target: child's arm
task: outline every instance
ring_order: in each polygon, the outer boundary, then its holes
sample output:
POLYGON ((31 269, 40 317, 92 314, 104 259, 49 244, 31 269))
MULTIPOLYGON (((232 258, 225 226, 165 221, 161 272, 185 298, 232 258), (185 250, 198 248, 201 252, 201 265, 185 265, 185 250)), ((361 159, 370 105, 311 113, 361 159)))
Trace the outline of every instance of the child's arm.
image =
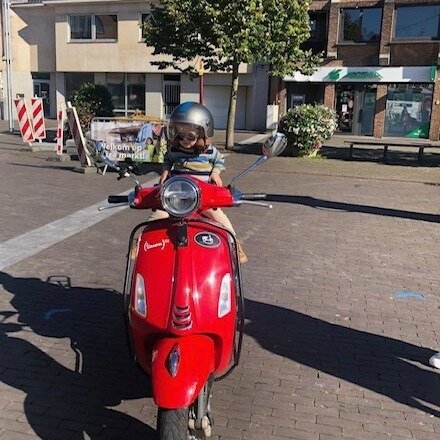
POLYGON ((222 180, 220 176, 219 172, 215 172, 213 171, 210 176, 210 181, 217 185, 218 186, 223 186, 222 180))
POLYGON ((213 156, 212 160, 213 168, 210 176, 210 180, 214 183, 219 186, 223 186, 222 180, 220 176, 220 173, 225 169, 223 156, 220 153, 215 147, 211 147, 213 148, 213 156))
POLYGON ((159 180, 159 184, 163 184, 170 174, 172 168, 173 162, 170 156, 169 152, 168 150, 164 157, 163 168, 162 173, 159 180))

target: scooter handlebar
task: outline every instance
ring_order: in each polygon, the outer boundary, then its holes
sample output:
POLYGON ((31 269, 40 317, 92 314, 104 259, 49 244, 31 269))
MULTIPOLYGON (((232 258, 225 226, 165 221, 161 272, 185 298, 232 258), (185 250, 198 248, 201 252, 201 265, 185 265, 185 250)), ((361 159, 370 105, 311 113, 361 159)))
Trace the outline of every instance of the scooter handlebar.
POLYGON ((128 195, 110 195, 108 198, 108 203, 113 204, 124 203, 128 203, 129 201, 128 195))
POLYGON ((250 200, 248 201, 257 200, 264 200, 267 198, 267 194, 263 193, 245 193, 241 194, 241 200, 250 200))

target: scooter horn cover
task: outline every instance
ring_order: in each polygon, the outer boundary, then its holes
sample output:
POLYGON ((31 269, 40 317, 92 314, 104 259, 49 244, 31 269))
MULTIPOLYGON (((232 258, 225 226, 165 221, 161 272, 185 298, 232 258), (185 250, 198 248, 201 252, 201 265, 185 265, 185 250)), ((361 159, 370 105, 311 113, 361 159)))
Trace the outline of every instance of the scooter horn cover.
POLYGON ((159 340, 154 347, 153 354, 151 377, 153 397, 157 406, 167 409, 175 409, 187 407, 193 403, 210 376, 214 371, 214 342, 210 337, 202 335, 192 335, 179 338, 164 338, 159 340), (170 355, 178 349, 178 364, 176 370, 171 373, 169 366, 170 355))

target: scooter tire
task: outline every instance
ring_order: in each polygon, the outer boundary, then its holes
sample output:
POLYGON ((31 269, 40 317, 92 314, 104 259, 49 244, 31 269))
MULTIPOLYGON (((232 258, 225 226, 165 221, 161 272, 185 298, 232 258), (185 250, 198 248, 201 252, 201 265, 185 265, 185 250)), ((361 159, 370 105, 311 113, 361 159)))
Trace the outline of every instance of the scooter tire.
POLYGON ((158 440, 187 440, 191 438, 188 427, 189 408, 186 408, 174 410, 169 410, 161 408, 158 408, 157 419, 157 428, 158 440))

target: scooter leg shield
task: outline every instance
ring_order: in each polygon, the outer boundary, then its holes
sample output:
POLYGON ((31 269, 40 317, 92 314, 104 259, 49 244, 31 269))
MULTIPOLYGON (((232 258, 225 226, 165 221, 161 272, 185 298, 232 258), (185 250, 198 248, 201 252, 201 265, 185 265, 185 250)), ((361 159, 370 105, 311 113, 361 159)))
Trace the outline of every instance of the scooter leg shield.
POLYGON ((202 335, 192 335, 178 338, 163 338, 156 342, 153 352, 151 376, 153 396, 156 405, 162 408, 169 409, 183 408, 192 404, 214 370, 214 342, 210 337, 202 335))

